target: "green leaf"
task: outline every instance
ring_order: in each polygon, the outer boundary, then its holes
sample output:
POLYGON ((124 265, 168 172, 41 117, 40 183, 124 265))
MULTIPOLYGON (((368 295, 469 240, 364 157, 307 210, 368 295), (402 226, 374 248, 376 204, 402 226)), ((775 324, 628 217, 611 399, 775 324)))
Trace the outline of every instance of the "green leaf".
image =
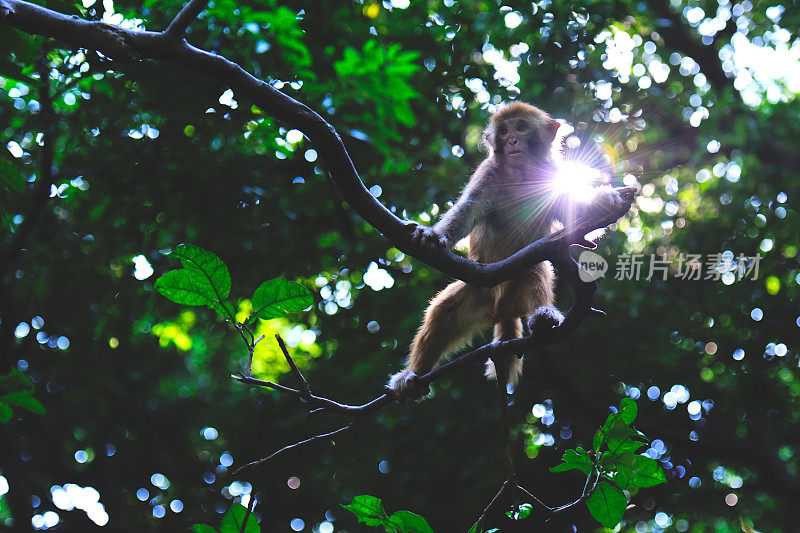
POLYGON ((217 533, 215 529, 210 526, 202 524, 197 524, 190 527, 190 530, 194 532, 195 533, 217 533))
POLYGON ((228 301, 224 301, 220 302, 215 302, 208 306, 212 309, 224 317, 228 319, 235 318, 235 310, 232 304, 228 301))
POLYGON ((468 533, 499 533, 500 531, 499 529, 495 528, 489 530, 478 532, 477 527, 478 523, 475 523, 471 528, 468 533))
POLYGON ((532 504, 528 503, 524 503, 519 506, 519 510, 518 519, 521 520, 527 518, 532 512, 533 508, 532 504))
POLYGON ((620 522, 627 506, 627 500, 622 490, 606 481, 600 481, 592 494, 587 500, 587 506, 593 517, 606 527, 613 528, 620 522))
POLYGON ((620 404, 619 413, 618 413, 620 417, 626 424, 631 425, 634 421, 638 414, 638 410, 636 402, 632 399, 628 397, 626 397, 621 400, 620 404))
MULTIPOLYGON (((233 504, 223 517, 218 533, 239 533, 243 522, 248 512, 247 508, 239 504, 233 504)), ((254 515, 249 515, 245 529, 245 533, 260 533, 261 529, 254 515)))
POLYGON ((593 450, 596 452, 600 450, 600 448, 605 441, 605 434, 602 429, 599 429, 595 434, 593 438, 593 450))
POLYGON ((433 533, 432 529, 424 518, 421 516, 406 510, 402 510, 394 513, 390 516, 388 521, 390 526, 395 528, 402 533, 433 533))
POLYGON ((613 455, 616 453, 621 443, 629 439, 635 434, 635 430, 629 426, 621 419, 617 419, 614 425, 607 433, 605 441, 613 455))
POLYGON ((579 448, 567 450, 563 454, 562 459, 563 463, 556 466, 550 469, 551 472, 562 472, 577 469, 587 475, 593 470, 594 466, 591 459, 586 451, 579 447, 579 448))
POLYGON ((603 444, 607 444, 610 451, 615 454, 634 452, 641 448, 647 440, 645 436, 630 426, 638 414, 638 409, 635 401, 629 398, 623 398, 620 403, 620 407, 617 413, 613 413, 608 416, 602 428, 597 431, 593 440, 593 449, 598 452, 603 444))
POLYGON ((638 455, 632 453, 628 453, 615 458, 610 467, 616 469, 617 473, 614 479, 615 483, 624 489, 629 488, 646 488, 666 483, 666 478, 665 473, 657 461, 649 457, 638 455))
POLYGON ((0 423, 4 424, 8 422, 12 418, 13 414, 11 407, 4 403, 0 401, 0 423))
POLYGON ((643 443, 644 436, 639 432, 625 423, 622 419, 618 419, 616 423, 607 435, 606 442, 610 452, 614 455, 619 455, 624 453, 633 452, 646 445, 646 439, 643 443))
POLYGON ((201 248, 190 245, 180 245, 169 255, 178 257, 185 269, 191 270, 205 275, 214 287, 220 300, 227 298, 229 295, 231 287, 231 280, 227 265, 218 257, 214 254, 201 248))
POLYGON ((7 394, 1 397, 0 400, 10 405, 23 408, 37 414, 45 414, 45 408, 40 402, 27 391, 20 391, 7 394))
POLYGON ((168 272, 161 276, 155 283, 155 288, 164 296, 176 303, 183 305, 206 305, 223 314, 221 307, 222 303, 229 295, 231 286, 231 278, 227 267, 221 259, 212 253, 197 247, 189 245, 179 245, 169 256, 177 256, 184 268, 168 272))
POLYGON ((34 386, 30 378, 19 370, 14 368, 5 376, 0 376, 0 391, 8 392, 27 391, 31 392, 34 391, 34 386))
POLYGON ((252 299, 253 311, 252 317, 265 319, 279 318, 290 312, 299 312, 313 305, 313 297, 309 290, 297 283, 288 281, 280 278, 276 278, 262 283, 255 291, 252 299))
POLYGON ((213 286, 206 277, 185 269, 171 270, 158 278, 154 285, 157 291, 173 302, 182 305, 206 305, 211 306, 218 303, 213 286))
POLYGON ((530 503, 522 503, 515 512, 514 508, 506 512, 506 516, 514 520, 522 520, 528 517, 531 513, 533 508, 530 503))
POLYGON ((358 521, 369 526, 380 526, 386 524, 389 519, 383 507, 382 502, 379 498, 369 495, 358 495, 353 498, 352 502, 348 505, 341 506, 356 515, 358 521))

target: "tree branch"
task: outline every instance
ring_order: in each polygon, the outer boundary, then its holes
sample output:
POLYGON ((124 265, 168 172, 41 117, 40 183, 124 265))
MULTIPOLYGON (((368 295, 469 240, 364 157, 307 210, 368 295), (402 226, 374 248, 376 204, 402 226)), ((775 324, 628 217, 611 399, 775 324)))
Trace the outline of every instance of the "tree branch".
MULTIPOLYGON (((574 300, 561 325, 550 328, 534 327, 529 334, 519 338, 487 344, 470 351, 417 378, 420 385, 426 385, 463 367, 491 358, 498 369, 502 368, 502 358, 514 357, 535 347, 557 342, 573 332, 586 316, 603 313, 591 306, 598 284, 593 281, 583 281, 580 277, 580 265, 569 255, 568 248, 561 236, 569 234, 571 230, 563 230, 537 242, 559 243, 550 259, 563 279, 573 287, 574 300)), ((322 439, 352 431, 361 420, 394 401, 394 392, 389 390, 362 405, 351 405, 313 394, 309 385, 293 361, 280 336, 276 335, 276 339, 300 385, 297 389, 247 376, 237 375, 231 376, 239 382, 272 389, 280 393, 291 395, 310 405, 310 413, 329 412, 348 415, 351 421, 348 425, 332 432, 319 434, 299 442, 286 446, 264 458, 249 463, 241 467, 237 471, 265 463, 283 453, 322 439)), ((505 399, 504 381, 499 377, 498 384, 501 407, 505 409, 501 425, 504 460, 509 486, 517 486, 514 466, 508 449, 509 443, 508 437, 510 424, 505 399)), ((604 224, 607 214, 589 214, 584 223, 588 228, 584 234, 600 226, 597 220, 604 224), (591 223, 591 216, 595 216, 595 222, 591 223)))
POLYGON ((325 162, 328 173, 346 200, 360 216, 395 244, 397 248, 447 274, 476 286, 493 286, 552 256, 564 244, 582 244, 584 235, 590 230, 613 223, 627 211, 633 199, 634 190, 626 188, 619 190, 628 202, 619 212, 606 213, 600 225, 593 225, 598 219, 582 219, 558 234, 535 242, 504 260, 488 264, 479 264, 444 248, 414 242, 408 223, 399 219, 373 196, 364 185, 339 135, 334 128, 313 110, 242 69, 239 65, 221 56, 195 47, 164 32, 130 30, 107 24, 68 16, 21 0, 4 0, 14 13, 3 18, 11 25, 25 32, 58 38, 71 45, 96 50, 117 60, 158 59, 188 68, 216 80, 249 99, 272 116, 301 131, 310 139, 325 162))
MULTIPOLYGON (((223 57, 190 45, 180 37, 205 6, 205 0, 191 0, 163 32, 139 31, 69 16, 20 0, 0 0, 0 22, 5 22, 25 32, 58 38, 72 45, 97 51, 118 61, 158 59, 191 69, 216 80, 252 101, 267 113, 304 133, 314 144, 326 165, 329 175, 344 197, 362 218, 387 237, 397 248, 426 262, 439 270, 476 286, 493 286, 544 260, 551 260, 563 278, 573 286, 575 299, 562 324, 549 330, 538 327, 522 338, 484 345, 418 378, 420 384, 427 384, 466 365, 491 358, 500 369, 504 357, 515 357, 533 347, 556 342, 576 329, 585 316, 600 313, 590 306, 597 286, 595 282, 584 282, 579 277, 579 265, 569 256, 568 247, 574 244, 593 248, 594 244, 584 239, 587 233, 615 222, 630 208, 635 188, 618 189, 627 204, 613 212, 591 212, 566 228, 531 244, 504 260, 484 265, 462 257, 445 248, 416 242, 412 238, 414 226, 398 218, 374 197, 364 185, 339 135, 333 127, 314 111, 247 72, 239 65, 223 57)), ((292 395, 312 406, 312 413, 325 411, 349 415, 348 425, 285 446, 267 456, 244 465, 233 472, 264 464, 288 451, 354 431, 362 419, 395 400, 392 393, 386 392, 361 405, 350 405, 312 394, 310 386, 292 359, 281 338, 276 339, 300 385, 297 389, 247 376, 232 376, 240 382, 270 388, 280 393, 292 395)), ((510 420, 503 380, 501 375, 497 381, 502 410, 501 436, 507 480, 478 520, 481 529, 487 513, 511 489, 516 507, 518 491, 522 491, 552 513, 572 506, 586 497, 587 488, 576 502, 553 510, 518 485, 509 447, 510 420)))
POLYGON ((190 25, 199 15, 203 10, 207 4, 207 0, 190 0, 168 26, 164 33, 172 39, 178 39, 183 35, 190 25))

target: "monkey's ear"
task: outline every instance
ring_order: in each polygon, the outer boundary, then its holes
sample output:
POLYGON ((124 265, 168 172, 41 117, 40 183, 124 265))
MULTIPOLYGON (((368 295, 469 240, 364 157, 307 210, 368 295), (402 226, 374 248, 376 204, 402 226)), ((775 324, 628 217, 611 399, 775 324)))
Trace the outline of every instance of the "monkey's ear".
POLYGON ((550 118, 547 126, 547 130, 550 136, 550 140, 551 142, 555 140, 556 134, 558 130, 561 126, 561 124, 558 120, 550 118))
POLYGON ((482 138, 482 145, 487 151, 490 155, 494 152, 493 138, 489 131, 484 131, 482 138))

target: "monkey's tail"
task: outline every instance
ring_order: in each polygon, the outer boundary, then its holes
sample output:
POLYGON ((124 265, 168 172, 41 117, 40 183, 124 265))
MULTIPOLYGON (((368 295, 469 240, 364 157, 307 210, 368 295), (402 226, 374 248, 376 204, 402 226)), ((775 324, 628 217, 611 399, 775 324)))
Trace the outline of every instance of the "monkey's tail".
MULTIPOLYGON (((523 360, 515 355, 509 355, 504 359, 503 364, 506 366, 504 374, 508 375, 507 383, 516 384, 522 374, 523 360)), ((494 364, 492 360, 487 360, 486 365, 485 375, 488 379, 497 380, 497 372, 494 364)))

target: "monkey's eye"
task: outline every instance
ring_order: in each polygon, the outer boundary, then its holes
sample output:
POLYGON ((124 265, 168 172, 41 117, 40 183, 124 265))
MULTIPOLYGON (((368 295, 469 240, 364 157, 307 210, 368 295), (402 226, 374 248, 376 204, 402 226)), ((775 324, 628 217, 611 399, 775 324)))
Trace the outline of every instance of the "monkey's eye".
POLYGON ((528 128, 528 124, 525 122, 520 122, 517 128, 517 131, 521 131, 519 132, 526 131, 528 128))
POLYGON ((499 129, 499 133, 502 135, 504 135, 508 134, 509 131, 507 127, 503 126, 499 129))

